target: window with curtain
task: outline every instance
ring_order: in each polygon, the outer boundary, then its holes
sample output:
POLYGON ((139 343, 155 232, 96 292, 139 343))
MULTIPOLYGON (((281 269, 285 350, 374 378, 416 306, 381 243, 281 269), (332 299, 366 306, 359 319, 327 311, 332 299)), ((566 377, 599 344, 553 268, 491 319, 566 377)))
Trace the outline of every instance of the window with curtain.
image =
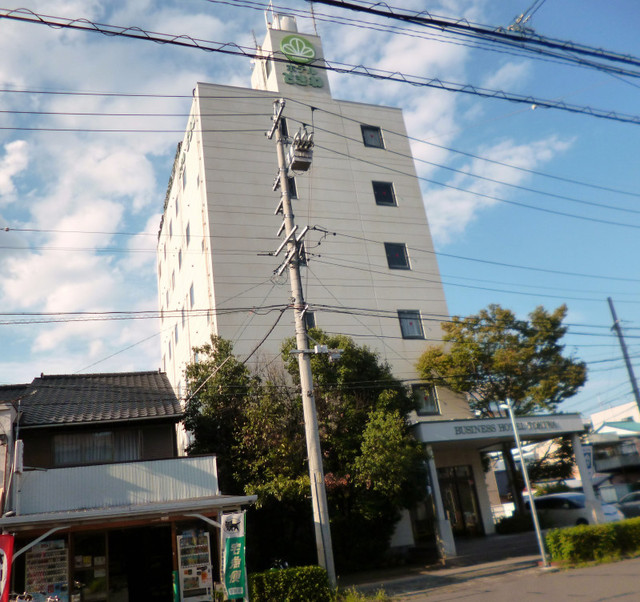
POLYGON ((139 460, 142 455, 141 433, 136 430, 128 430, 124 431, 110 431, 74 433, 67 433, 54 436, 54 466, 73 466, 139 460))

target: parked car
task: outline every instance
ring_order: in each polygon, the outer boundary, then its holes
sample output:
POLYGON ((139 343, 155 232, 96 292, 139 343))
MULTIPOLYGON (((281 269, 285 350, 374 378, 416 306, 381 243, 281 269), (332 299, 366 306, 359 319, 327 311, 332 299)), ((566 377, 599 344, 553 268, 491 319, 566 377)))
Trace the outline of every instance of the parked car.
MULTIPOLYGON (((560 493, 536 496, 534 500, 539 520, 543 528, 554 527, 562 527, 580 525, 586 525, 594 522, 591 512, 585 507, 585 494, 577 492, 560 493)), ((602 504, 605 522, 614 522, 625 518, 622 512, 612 504, 602 504)), ((526 507, 529 508, 529 502, 526 500, 526 507)))
POLYGON ((628 493, 624 496, 615 504, 624 515, 627 518, 640 516, 640 491, 628 493))

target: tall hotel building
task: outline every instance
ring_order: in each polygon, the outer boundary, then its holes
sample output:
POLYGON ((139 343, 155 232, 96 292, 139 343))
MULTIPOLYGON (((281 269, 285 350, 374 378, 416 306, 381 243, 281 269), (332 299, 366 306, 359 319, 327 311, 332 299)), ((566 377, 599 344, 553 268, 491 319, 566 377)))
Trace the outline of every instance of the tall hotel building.
MULTIPOLYGON (((472 419, 466 400, 445 390, 420 391, 415 363, 428 344, 441 340, 440 322, 448 313, 429 227, 401 109, 333 99, 325 70, 313 67, 324 61, 320 37, 298 32, 294 17, 272 14, 259 58, 254 63, 250 89, 198 82, 185 135, 178 149, 167 193, 158 242, 158 281, 162 336, 162 367, 179 397, 185 396, 184 367, 194 359, 192 348, 208 341, 212 333, 233 341, 236 356, 243 360, 266 337, 252 361, 269 362, 278 354, 283 340, 294 335, 293 312, 288 310, 276 324, 281 308, 291 300, 287 271, 277 276, 284 254, 273 255, 282 242, 282 214, 277 211, 282 191, 273 185, 278 171, 276 143, 265 134, 271 129, 275 100, 282 98, 286 102, 283 115, 290 140, 304 123, 314 137, 313 163, 307 172, 291 174, 290 189, 298 232, 309 225, 304 241, 306 265, 301 267, 308 319, 327 333, 343 333, 377 351, 398 378, 415 385, 424 410, 414 417, 417 424, 472 419)), ((477 449, 466 452, 454 444, 438 453, 431 471, 451 493, 451 509, 439 505, 439 519, 445 525, 460 516, 453 532, 493 531, 489 495, 477 449)))

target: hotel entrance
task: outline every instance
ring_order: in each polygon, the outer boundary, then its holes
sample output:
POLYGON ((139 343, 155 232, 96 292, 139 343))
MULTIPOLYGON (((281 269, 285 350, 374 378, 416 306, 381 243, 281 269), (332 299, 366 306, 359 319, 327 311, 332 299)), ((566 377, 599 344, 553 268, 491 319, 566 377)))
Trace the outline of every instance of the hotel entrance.
POLYGON ((439 483, 444 509, 451 526, 452 531, 454 535, 471 536, 476 536, 484 534, 472 467, 468 465, 463 465, 437 469, 439 483))

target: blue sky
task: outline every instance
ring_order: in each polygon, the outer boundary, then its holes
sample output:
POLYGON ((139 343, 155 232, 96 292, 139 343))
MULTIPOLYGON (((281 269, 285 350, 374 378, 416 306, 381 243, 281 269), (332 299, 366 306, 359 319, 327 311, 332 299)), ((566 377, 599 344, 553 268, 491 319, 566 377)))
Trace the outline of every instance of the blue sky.
MULTIPOLYGON (((195 81, 248 86, 251 66, 248 59, 0 19, 0 90, 0 229, 0 268, 0 299, 2 306, 0 384, 26 382, 40 374, 158 369, 161 360, 157 320, 70 321, 62 312, 122 312, 156 310, 155 237, 176 145, 184 128, 195 81), (60 323, 15 323, 40 319, 15 313, 50 313, 60 323)), ((640 246, 640 127, 592 117, 352 76, 331 74, 334 97, 402 107, 412 143, 451 315, 467 315, 495 302, 524 316, 540 304, 551 309, 565 302, 569 306, 567 351, 590 363, 589 383, 563 410, 587 413, 633 399, 612 327, 607 297, 613 297, 632 357, 640 354, 640 275, 637 268, 640 246), (482 180, 459 172, 469 172, 489 179, 482 180)), ((315 4, 317 26, 328 59, 633 114, 639 113, 640 79, 623 79, 594 70, 471 47, 454 38, 419 37, 326 22, 324 15, 365 18, 315 4)), ((260 42, 264 34, 264 14, 240 1, 223 3, 198 0, 116 3, 73 0, 24 1, 13 5, 46 14, 252 46, 252 29, 260 42)), ((640 56, 637 26, 640 9, 633 0, 547 0, 528 23, 538 34, 640 56)), ((430 13, 506 27, 532 3, 527 1, 445 0, 429 4, 430 13)), ((282 1, 275 4, 308 11, 309 3, 282 1)), ((402 7, 423 10, 423 2, 398 2, 402 7)), ((299 29, 312 32, 311 21, 298 17, 299 29)))

